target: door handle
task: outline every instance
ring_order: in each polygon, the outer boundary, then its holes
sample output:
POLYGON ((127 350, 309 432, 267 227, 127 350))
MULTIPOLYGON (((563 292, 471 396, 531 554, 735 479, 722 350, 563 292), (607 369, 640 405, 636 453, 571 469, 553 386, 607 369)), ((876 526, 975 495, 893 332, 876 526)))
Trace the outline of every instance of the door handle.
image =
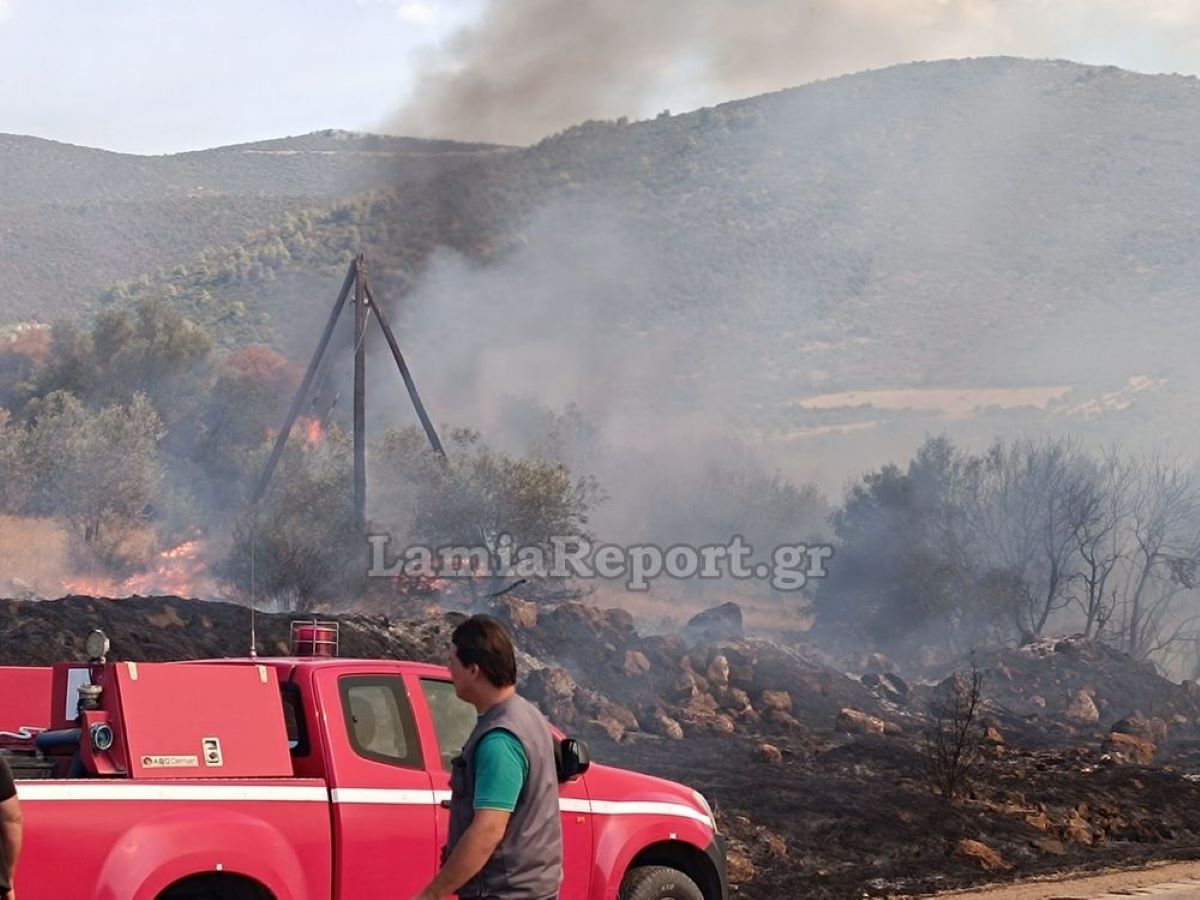
POLYGON ((451 801, 448 799, 444 799, 440 801, 439 805, 443 808, 448 810, 451 806, 451 801))

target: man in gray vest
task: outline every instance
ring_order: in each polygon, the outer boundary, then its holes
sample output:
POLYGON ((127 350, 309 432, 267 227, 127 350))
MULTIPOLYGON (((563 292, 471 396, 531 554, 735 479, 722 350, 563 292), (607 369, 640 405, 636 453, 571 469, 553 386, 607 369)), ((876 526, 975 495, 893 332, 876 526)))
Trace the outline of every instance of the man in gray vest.
POLYGON ((516 663, 513 642, 501 622, 488 616, 476 615, 459 624, 452 636, 448 663, 457 696, 475 707, 480 717, 452 768, 449 832, 441 869, 417 900, 439 900, 456 892, 459 897, 493 900, 556 900, 562 877, 562 835, 553 734, 538 708, 515 693, 516 663))

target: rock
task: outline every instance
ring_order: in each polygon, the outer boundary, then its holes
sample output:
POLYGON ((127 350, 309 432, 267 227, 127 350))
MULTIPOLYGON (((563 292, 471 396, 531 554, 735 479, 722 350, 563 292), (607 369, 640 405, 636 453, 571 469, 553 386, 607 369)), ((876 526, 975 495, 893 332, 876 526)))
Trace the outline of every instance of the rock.
POLYGON ((1040 695, 1034 695, 1029 698, 1030 705, 1039 710, 1044 710, 1047 705, 1045 698, 1040 695))
POLYGON ((1078 691, 1064 711, 1065 716, 1078 722, 1085 723, 1094 723, 1099 720, 1100 714, 1095 702, 1093 692, 1086 688, 1078 691))
POLYGON ((719 606, 708 609, 692 617, 682 629, 682 635, 690 644, 701 643, 714 643, 726 640, 739 640, 744 637, 743 618, 740 606, 732 601, 719 606))
POLYGON ((526 689, 527 693, 549 698, 571 698, 574 694, 576 686, 574 681, 566 670, 558 667, 548 667, 531 673, 529 677, 526 689))
POLYGON ((1026 823, 1032 827, 1040 831, 1045 832, 1049 830, 1051 822, 1044 812, 1038 811, 1025 816, 1026 823))
POLYGON ((756 749, 757 756, 771 764, 781 764, 783 760, 783 755, 779 748, 769 743, 759 743, 756 749))
POLYGON ((757 874, 757 868, 746 854, 736 849, 730 848, 726 856, 726 868, 729 881, 733 884, 739 884, 752 880, 757 874))
POLYGON ((761 692, 759 699, 759 706, 763 711, 772 710, 778 710, 791 713, 793 707, 791 695, 786 691, 770 690, 765 690, 761 692))
POLYGON ((593 732, 598 731, 602 733, 615 742, 619 742, 624 736, 626 732, 625 727, 615 719, 607 716, 602 716, 595 719, 588 720, 586 724, 590 727, 593 732))
POLYGON ((673 686, 673 699, 685 701, 707 692, 707 683, 691 669, 690 663, 685 660, 683 667, 679 675, 675 680, 673 686))
POLYGON ((1143 737, 1121 732, 1113 732, 1106 737, 1102 744, 1102 750, 1110 754, 1117 762, 1128 762, 1140 765, 1151 765, 1156 755, 1157 749, 1155 743, 1143 737))
POLYGON ((752 709, 749 695, 744 691, 738 688, 728 688, 715 695, 723 708, 732 710, 740 714, 752 709))
POLYGON ((966 838, 959 840, 955 848, 955 854, 959 857, 976 861, 985 871, 1006 871, 1012 868, 1011 864, 1007 863, 999 853, 982 842, 966 838))
POLYGON ((848 733, 871 734, 877 734, 882 735, 885 731, 886 725, 883 720, 852 708, 842 708, 838 715, 835 726, 837 730, 848 733))
POLYGON ((496 617, 517 629, 531 629, 537 626, 538 618, 538 604, 511 596, 503 596, 496 599, 492 606, 492 610, 496 617))
MULTIPOLYGON (((766 712, 764 719, 769 723, 779 728, 789 730, 803 730, 803 726, 796 718, 786 711, 778 709, 771 709, 766 712)), ((748 722, 751 717, 747 716, 748 722)))
POLYGON ((986 729, 984 736, 985 742, 994 746, 1002 746, 1005 742, 1002 734, 995 726, 989 725, 986 729))
POLYGON ((1060 856, 1065 854, 1066 850, 1065 846, 1061 840, 1046 836, 1034 840, 1030 843, 1033 847, 1051 855, 1060 856))
POLYGON ((634 650, 627 650, 624 657, 623 670, 624 674, 629 677, 638 677, 650 671, 651 665, 645 654, 640 651, 634 650))
POLYGON ((788 857, 788 851, 786 841, 779 835, 762 826, 757 826, 756 831, 757 840, 764 846, 769 855, 778 859, 783 859, 788 857))
POLYGON ((1165 721, 1158 717, 1148 717, 1136 710, 1133 714, 1118 721, 1111 727, 1111 731, 1137 736, 1157 744, 1165 743, 1168 738, 1168 727, 1165 721))
POLYGON ((710 724, 711 729, 715 732, 723 734, 734 734, 736 730, 736 725, 733 719, 725 713, 718 713, 713 718, 710 724))
POLYGON ((608 624, 621 631, 630 632, 634 632, 635 620, 632 614, 626 610, 618 608, 610 608, 604 610, 604 617, 608 624))
POLYGON ((1090 826, 1085 819, 1075 811, 1067 821, 1064 828, 1066 837, 1075 842, 1087 845, 1093 844, 1095 839, 1090 826))
POLYGON ((706 670, 705 675, 710 684, 716 687, 727 687, 729 683, 730 671, 730 666, 727 658, 723 655, 718 653, 712 659, 709 663, 706 670))
POLYGON ((903 704, 907 702, 909 694, 909 685, 895 673, 884 673, 879 678, 879 686, 884 698, 898 704, 903 704))
POLYGON ((716 648, 727 661, 729 665, 729 680, 730 684, 746 690, 752 690, 755 684, 757 660, 756 649, 744 642, 723 642, 716 648))
POLYGON ((684 731, 680 723, 659 708, 649 715, 643 727, 652 733, 661 735, 671 740, 681 740, 684 736, 684 731))

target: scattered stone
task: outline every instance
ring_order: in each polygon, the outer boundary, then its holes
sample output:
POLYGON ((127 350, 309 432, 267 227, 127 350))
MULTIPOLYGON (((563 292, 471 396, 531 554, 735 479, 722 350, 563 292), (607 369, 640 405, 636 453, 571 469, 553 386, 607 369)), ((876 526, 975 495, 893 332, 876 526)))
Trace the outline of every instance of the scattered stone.
POLYGON ((517 597, 505 595, 496 599, 492 607, 494 614, 503 621, 517 629, 531 629, 537 626, 538 618, 538 608, 536 603, 523 600, 517 597))
POLYGON ((651 732, 668 738, 672 740, 681 740, 684 736, 684 731, 680 723, 660 709, 656 709, 649 717, 645 727, 651 732))
POLYGON ((1090 846, 1094 843, 1095 837, 1088 822, 1076 810, 1065 824, 1065 831, 1066 837, 1073 841, 1090 846))
POLYGON ((648 672, 651 668, 651 664, 645 654, 637 650, 627 650, 624 658, 623 671, 626 676, 631 677, 638 677, 648 672))
POLYGON ((710 662, 706 669, 705 676, 711 685, 715 687, 727 687, 729 684, 730 672, 730 666, 727 658, 721 654, 716 654, 710 662))
POLYGON ((1049 819, 1043 811, 1037 811, 1025 816, 1025 822, 1032 827, 1040 831, 1045 832, 1049 830, 1051 824, 1049 819))
POLYGON ((783 760, 783 755, 779 748, 769 743, 759 743, 756 752, 760 758, 772 764, 781 764, 783 760))
POLYGON ((1050 855, 1061 856, 1066 853, 1066 848, 1063 841, 1047 836, 1034 839, 1031 843, 1032 846, 1050 855))
POLYGON ((960 857, 976 861, 985 871, 1007 871, 1013 867, 995 850, 980 841, 964 838, 959 840, 955 848, 955 854, 960 857))
POLYGON ((1085 688, 1078 691, 1064 711, 1065 716, 1078 722, 1085 723, 1094 723, 1099 720, 1100 714, 1095 702, 1093 692, 1089 689, 1085 688))
POLYGON ((744 637, 743 618, 740 606, 732 601, 719 606, 708 609, 692 617, 683 628, 682 636, 689 644, 702 643, 714 643, 726 640, 739 640, 744 637))
POLYGON ((1112 732, 1102 742, 1102 750, 1110 755, 1115 761, 1132 763, 1138 765, 1150 765, 1156 756, 1157 750, 1155 743, 1143 737, 1121 732, 1112 732))
POLYGON ((1114 732, 1137 736, 1157 744, 1167 743, 1168 735, 1168 727, 1165 721, 1158 717, 1148 717, 1136 710, 1132 715, 1125 717, 1114 724, 1110 730, 1114 732))
POLYGON ((729 881, 733 884, 740 884, 752 880, 757 874, 757 869, 747 854, 731 847, 726 854, 726 868, 729 881))
POLYGON ((619 630, 632 633, 635 629, 635 620, 633 615, 629 611, 619 608, 609 608, 604 611, 604 617, 608 624, 619 630))
POLYGON ((587 725, 591 726, 593 730, 598 730, 604 734, 610 739, 615 742, 619 742, 625 735, 626 731, 625 727, 615 719, 607 716, 602 716, 595 719, 588 720, 587 725))
POLYGON ((843 708, 838 715, 835 726, 837 730, 848 733, 871 734, 884 734, 886 727, 885 722, 881 719, 851 708, 843 708))
POLYGON ((765 690, 761 692, 759 699, 759 705, 764 711, 769 710, 778 710, 791 713, 793 706, 791 695, 787 691, 773 690, 765 690))

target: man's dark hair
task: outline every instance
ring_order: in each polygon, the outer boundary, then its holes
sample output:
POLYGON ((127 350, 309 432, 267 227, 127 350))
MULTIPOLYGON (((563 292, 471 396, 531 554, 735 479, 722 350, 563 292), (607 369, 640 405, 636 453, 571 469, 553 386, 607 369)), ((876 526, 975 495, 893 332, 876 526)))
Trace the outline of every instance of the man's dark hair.
POLYGON ((460 661, 465 667, 476 663, 490 683, 498 688, 516 684, 516 662, 513 642, 505 626, 498 620, 490 616, 477 614, 460 623, 453 633, 451 640, 460 661))

